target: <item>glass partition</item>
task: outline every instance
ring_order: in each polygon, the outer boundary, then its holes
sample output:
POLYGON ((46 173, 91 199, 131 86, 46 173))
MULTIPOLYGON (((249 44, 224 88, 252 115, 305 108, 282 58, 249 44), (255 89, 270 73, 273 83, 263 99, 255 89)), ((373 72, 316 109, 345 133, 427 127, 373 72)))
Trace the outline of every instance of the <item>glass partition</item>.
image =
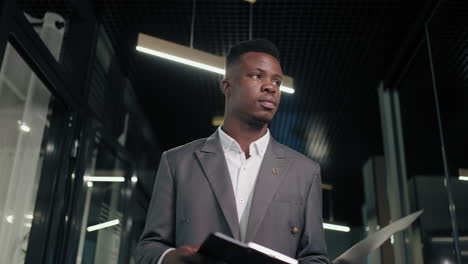
POLYGON ((0 214, 0 236, 3 241, 0 245, 0 263, 23 263, 26 254, 33 215, 44 156, 47 151, 53 151, 54 146, 46 145, 52 112, 50 108, 52 97, 49 91, 12 46, 8 44, 6 48, 0 72, 0 214))
POLYGON ((121 242, 124 227, 126 208, 124 198, 128 189, 127 186, 131 180, 130 169, 128 164, 116 156, 112 150, 97 137, 95 139, 95 147, 91 154, 84 177, 87 188, 85 191, 85 200, 81 230, 76 263, 118 263, 120 254, 121 242))
POLYGON ((433 251, 444 251, 456 256, 448 259, 454 263, 468 263, 468 197, 466 193, 468 189, 468 161, 467 157, 468 141, 468 108, 466 107, 468 98, 468 27, 466 22, 468 18, 468 2, 449 0, 441 3, 433 17, 427 25, 427 36, 429 40, 434 78, 434 85, 438 95, 439 113, 445 145, 447 170, 446 174, 450 180, 447 188, 450 192, 450 201, 454 216, 451 223, 456 228, 454 232, 448 232, 433 238, 431 242, 433 251), (454 239, 458 236, 458 243, 454 243, 454 239), (459 254, 457 258, 455 253, 459 254))
POLYGON ((450 234, 451 227, 448 198, 444 185, 444 170, 435 99, 433 89, 429 55, 426 41, 424 41, 417 52, 407 72, 398 87, 400 99, 404 144, 405 161, 408 184, 409 201, 411 211, 424 210, 417 225, 414 225, 407 244, 409 263, 441 263, 446 259, 452 259, 453 255, 449 252, 437 252, 431 249, 432 238, 445 234, 450 234))

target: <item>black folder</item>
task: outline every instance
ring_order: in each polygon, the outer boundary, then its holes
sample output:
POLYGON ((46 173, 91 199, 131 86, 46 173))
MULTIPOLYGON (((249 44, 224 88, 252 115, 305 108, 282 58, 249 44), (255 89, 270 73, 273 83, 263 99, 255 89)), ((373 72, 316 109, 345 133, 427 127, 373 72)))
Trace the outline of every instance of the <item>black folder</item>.
POLYGON ((251 242, 249 243, 243 243, 221 233, 213 233, 207 238, 201 246, 198 252, 203 255, 209 256, 216 259, 221 260, 229 264, 236 264, 240 263, 245 264, 297 264, 298 261, 285 255, 251 242))

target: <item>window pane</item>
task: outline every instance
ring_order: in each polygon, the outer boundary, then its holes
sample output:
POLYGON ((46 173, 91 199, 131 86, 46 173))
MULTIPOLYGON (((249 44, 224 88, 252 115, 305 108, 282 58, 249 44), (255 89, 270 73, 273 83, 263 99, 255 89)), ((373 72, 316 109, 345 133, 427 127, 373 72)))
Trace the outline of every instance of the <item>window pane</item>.
POLYGON ((84 179, 87 184, 86 197, 84 208, 80 239, 77 257, 77 263, 117 263, 119 258, 119 253, 122 231, 122 224, 124 212, 123 201, 123 197, 126 184, 128 180, 128 169, 127 165, 114 155, 106 145, 101 143, 96 137, 96 149, 93 151, 91 159, 85 174, 84 179))
POLYGON ((46 150, 43 143, 46 142, 49 125, 48 117, 50 116, 49 105, 51 94, 41 81, 37 77, 12 46, 8 43, 0 72, 0 215, 0 236, 3 241, 0 245, 0 263, 17 263, 24 262, 35 204, 43 157, 46 150))
MULTIPOLYGON (((459 239, 459 247, 461 263, 468 263, 468 198, 466 194, 468 187, 468 171, 467 149, 468 145, 468 109, 466 105, 468 98, 468 30, 466 22, 468 18, 468 2, 450 0, 442 2, 428 26, 434 72, 444 136, 447 162, 450 179, 450 184, 453 203, 450 207, 455 209, 455 217, 459 239)), ((448 256, 444 260, 455 262, 456 258, 454 252, 453 234, 451 224, 449 229, 444 233, 434 235, 431 240, 430 252, 439 252, 448 256)))

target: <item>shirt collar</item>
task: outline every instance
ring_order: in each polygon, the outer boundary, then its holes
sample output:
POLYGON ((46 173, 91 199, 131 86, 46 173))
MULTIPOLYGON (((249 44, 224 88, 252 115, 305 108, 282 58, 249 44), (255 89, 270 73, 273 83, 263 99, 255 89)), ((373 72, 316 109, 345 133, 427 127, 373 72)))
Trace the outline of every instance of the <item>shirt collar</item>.
MULTIPOLYGON (((221 129, 222 125, 218 127, 218 132, 221 144, 224 152, 232 151, 241 152, 243 152, 242 151, 238 142, 227 134, 221 129)), ((267 129, 267 133, 263 136, 257 140, 251 143, 249 147, 249 151, 250 155, 254 154, 258 154, 259 156, 263 157, 264 154, 266 150, 270 140, 270 134, 269 129, 267 129)))

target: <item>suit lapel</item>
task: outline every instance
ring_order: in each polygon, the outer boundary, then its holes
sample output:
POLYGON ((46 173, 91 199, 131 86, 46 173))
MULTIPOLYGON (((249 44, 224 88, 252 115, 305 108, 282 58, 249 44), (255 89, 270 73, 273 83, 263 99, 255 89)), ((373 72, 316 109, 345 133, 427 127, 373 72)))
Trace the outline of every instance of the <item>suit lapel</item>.
POLYGON ((253 194, 248 223, 246 237, 246 242, 250 242, 254 239, 259 227, 274 196, 280 184, 286 176, 290 165, 290 160, 285 157, 281 145, 273 139, 271 139, 264 156, 262 164, 259 171, 253 194))
POLYGON ((205 175, 214 193, 228 225, 234 238, 238 240, 240 239, 240 231, 238 219, 234 193, 226 162, 217 132, 216 132, 206 140, 205 144, 200 151, 195 152, 205 173, 205 175))

